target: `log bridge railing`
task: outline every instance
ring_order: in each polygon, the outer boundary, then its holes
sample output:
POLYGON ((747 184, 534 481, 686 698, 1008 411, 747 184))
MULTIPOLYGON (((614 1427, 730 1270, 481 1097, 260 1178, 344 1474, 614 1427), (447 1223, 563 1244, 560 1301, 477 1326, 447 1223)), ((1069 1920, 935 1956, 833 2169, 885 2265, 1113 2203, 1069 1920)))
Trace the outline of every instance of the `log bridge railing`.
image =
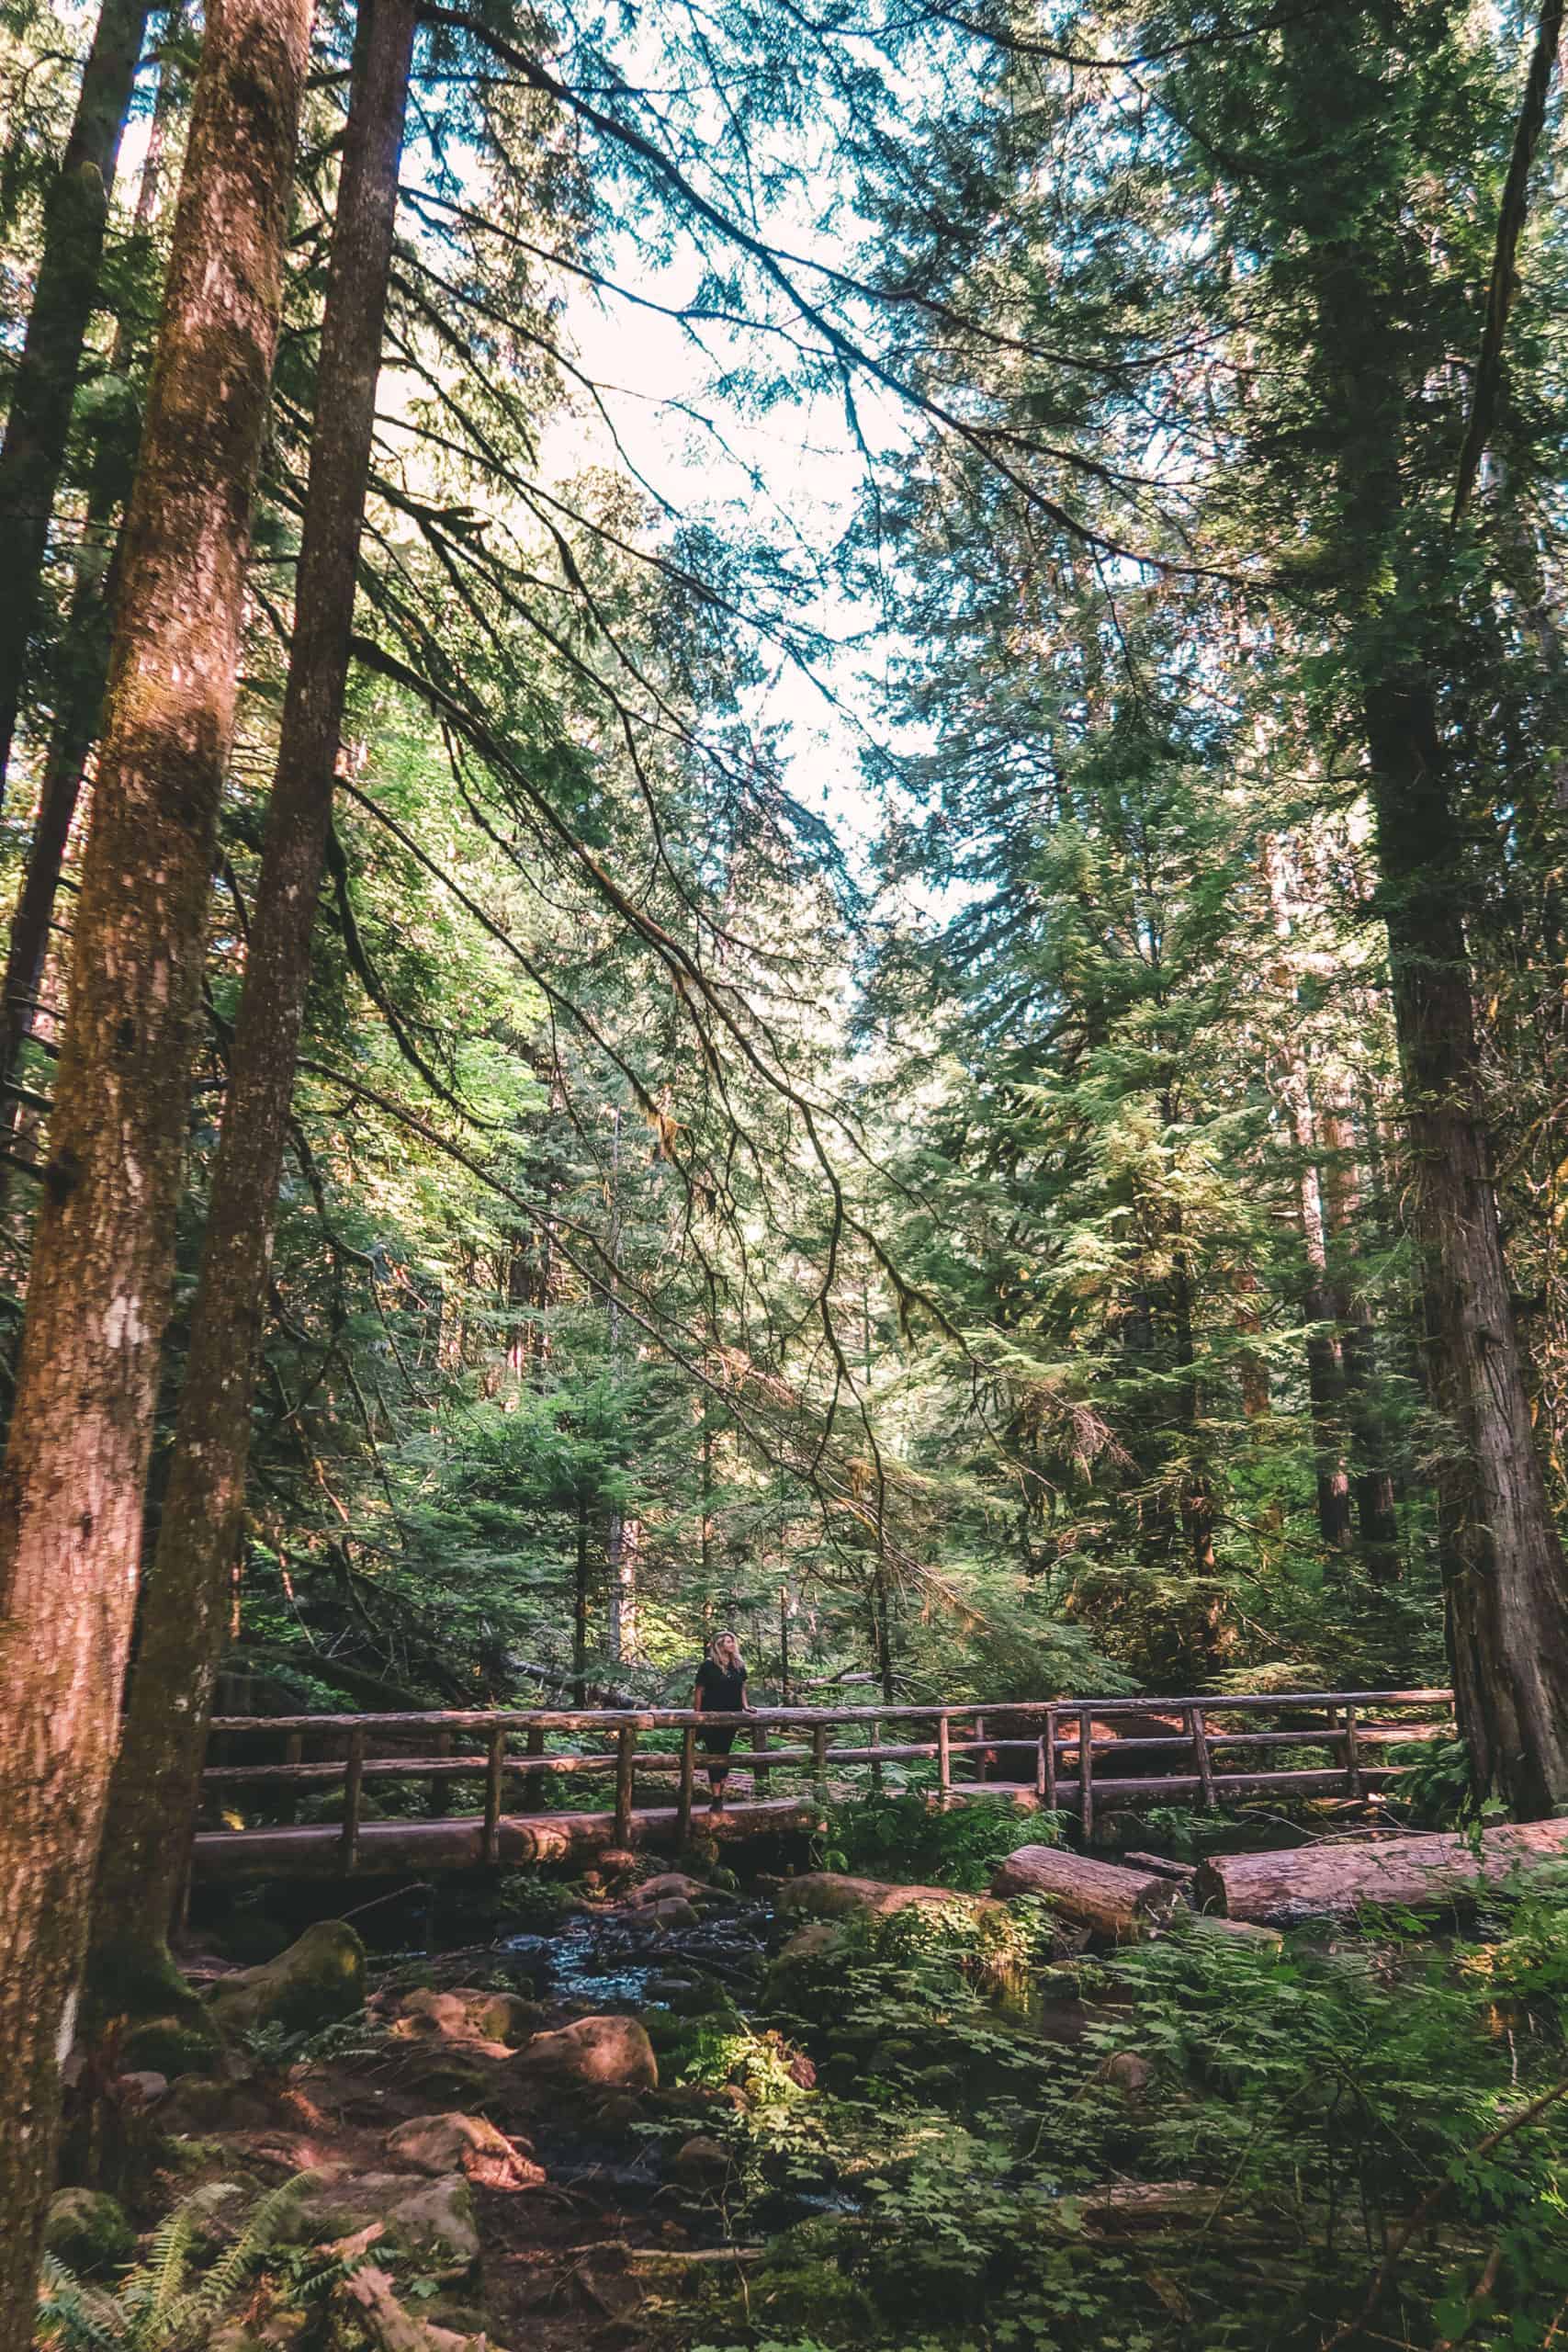
POLYGON ((853 1772, 881 1788, 887 1766, 935 1762, 934 1796, 942 1804, 969 1801, 984 1782, 992 1793, 1071 1815, 1089 1840, 1100 1807, 1190 1799, 1210 1809, 1225 1798, 1270 1793, 1359 1798, 1398 1776, 1384 1751, 1446 1734, 1452 1693, 1428 1689, 1393 1691, 1289 1692, 987 1703, 759 1709, 734 1716, 680 1709, 488 1711, 216 1719, 204 1786, 214 1795, 279 1794, 284 1826, 209 1826, 197 1837, 197 1874, 252 1867, 285 1875, 290 1868, 351 1873, 373 1858, 390 1867, 495 1863, 516 1856, 687 1839, 704 1762, 698 1741, 704 1724, 731 1726, 749 1737, 755 1802, 732 1804, 724 1827, 728 1837, 808 1817, 853 1772), (581 1776, 613 1782, 612 1808, 579 1815, 546 1804, 547 1782, 581 1776), (366 1819, 366 1791, 387 1784, 424 1782, 424 1818, 366 1819), (300 1792, 342 1785, 342 1821, 291 1827, 300 1792), (482 1815, 448 1815, 445 1792, 463 1783, 482 1792, 482 1815), (234 1744, 265 1738, 282 1747, 274 1759, 233 1761, 234 1744), (1315 1750, 1327 1762, 1269 1765, 1274 1753, 1315 1750), (674 1805, 648 1804, 649 1779, 673 1784, 674 1805), (774 1774, 795 1784, 785 1803, 767 1801, 774 1774), (987 1782, 987 1768, 1006 1763, 1010 1775, 987 1782))

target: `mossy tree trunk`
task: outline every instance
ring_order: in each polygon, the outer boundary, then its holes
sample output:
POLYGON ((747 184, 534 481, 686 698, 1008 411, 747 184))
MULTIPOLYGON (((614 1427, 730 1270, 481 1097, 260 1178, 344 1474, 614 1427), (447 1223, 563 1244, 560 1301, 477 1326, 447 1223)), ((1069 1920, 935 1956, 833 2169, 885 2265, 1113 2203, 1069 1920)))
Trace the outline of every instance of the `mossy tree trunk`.
POLYGON ((219 797, 233 729, 250 510, 281 308, 287 220, 309 34, 309 0, 210 0, 137 480, 128 520, 101 755, 75 923, 73 976, 0 1500, 0 1679, 7 1712, 0 1775, 0 2352, 30 2346, 38 2243, 58 2130, 61 2065, 69 2050, 134 1604, 159 1362, 169 1306, 192 1035, 205 946, 219 797))
POLYGON ((415 12, 412 0, 360 0, 348 121, 325 304, 292 645, 275 780, 168 1484, 144 1608, 123 1741, 114 1770, 96 1904, 90 1982, 95 2000, 115 2008, 117 1985, 136 1994, 157 1981, 195 1823, 213 1685, 228 1634, 231 1584, 244 1493, 257 1350, 267 1294, 273 1236, 348 673, 359 540, 368 478, 415 12))

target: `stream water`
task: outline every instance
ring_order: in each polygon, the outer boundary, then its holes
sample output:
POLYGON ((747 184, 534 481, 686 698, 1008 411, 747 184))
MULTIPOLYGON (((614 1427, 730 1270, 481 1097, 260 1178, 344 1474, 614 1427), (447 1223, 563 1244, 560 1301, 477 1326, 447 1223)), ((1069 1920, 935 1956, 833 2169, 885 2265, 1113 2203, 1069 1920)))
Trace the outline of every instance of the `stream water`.
POLYGON ((573 1920, 554 1934, 520 1934, 507 1939, 502 1948, 532 1975, 538 1996, 570 2003, 581 2000, 602 2009, 630 2009, 673 1996, 671 2007, 706 1980, 725 1986, 742 2004, 755 1990, 765 1964, 765 1944, 773 1916, 767 1905, 742 1903, 692 1927, 671 1930, 631 1913, 573 1920))

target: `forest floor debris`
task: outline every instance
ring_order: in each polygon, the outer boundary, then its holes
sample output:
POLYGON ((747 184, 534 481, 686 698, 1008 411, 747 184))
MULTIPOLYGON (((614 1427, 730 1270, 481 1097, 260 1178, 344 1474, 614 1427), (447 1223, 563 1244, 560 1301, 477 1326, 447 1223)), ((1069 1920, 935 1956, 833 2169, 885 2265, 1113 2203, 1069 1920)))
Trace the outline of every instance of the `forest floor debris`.
POLYGON ((818 1871, 783 1883, 771 1905, 692 1879, 679 1893, 696 1923, 672 1931, 619 1882, 506 1939, 387 1969, 366 2009, 292 2046, 262 2029, 243 2081, 171 2086, 164 2170, 133 2221, 204 2199, 203 2242, 231 2248, 259 2201, 280 2199, 269 2228, 296 2273, 359 2239, 364 2259, 295 2325, 283 2271, 255 2274, 246 2327, 223 2352, 335 2352, 354 2342, 389 2352, 670 2352, 689 2346, 1000 2352, 1022 2341, 1100 2352, 1180 2352, 1236 2338, 1292 2352, 1377 2339, 1397 2297, 1404 2341, 1489 2343, 1487 2311, 1555 2309, 1568 2140, 1553 2086, 1568 1996, 1568 1899, 1545 1872, 1458 1943, 1379 1924, 1376 1951, 1352 1929, 1322 1945, 1188 1915, 1179 1902, 1133 1945, 1109 1921, 1097 1957, 1036 1898, 975 1900, 1000 1856, 964 1826, 949 1829, 955 1887, 818 1871))

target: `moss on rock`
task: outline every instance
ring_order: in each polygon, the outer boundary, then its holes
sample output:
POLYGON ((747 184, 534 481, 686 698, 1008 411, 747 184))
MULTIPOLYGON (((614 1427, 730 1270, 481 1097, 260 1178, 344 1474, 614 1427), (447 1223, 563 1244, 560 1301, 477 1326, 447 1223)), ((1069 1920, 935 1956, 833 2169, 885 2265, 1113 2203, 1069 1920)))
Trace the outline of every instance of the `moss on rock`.
POLYGON ((217 1982, 208 1996, 209 2011, 215 2023, 225 2032, 242 2033, 273 2023, 290 2032, 309 2032, 357 2012, 365 2000, 365 1951, 358 1934, 344 1921, 318 1922, 275 1959, 217 1982))
POLYGON ((116 2199, 103 2192, 82 2188, 67 2188, 57 2192, 50 2203, 43 2239, 47 2250, 73 2271, 87 2276, 98 2276, 127 2264, 135 2254, 136 2235, 116 2199))

